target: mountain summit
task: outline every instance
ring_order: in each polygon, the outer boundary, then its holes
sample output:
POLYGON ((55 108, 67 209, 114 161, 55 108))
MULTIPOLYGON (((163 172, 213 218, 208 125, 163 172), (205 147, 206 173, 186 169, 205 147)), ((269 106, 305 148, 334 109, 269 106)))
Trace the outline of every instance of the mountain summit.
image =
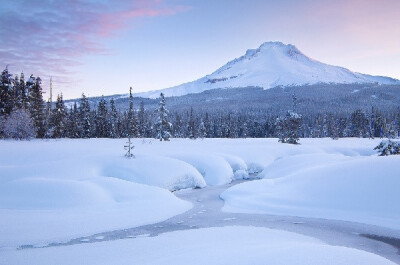
POLYGON ((247 50, 244 55, 229 62, 211 74, 194 81, 177 86, 161 90, 141 93, 137 96, 156 98, 162 92, 167 96, 180 96, 192 93, 199 93, 207 90, 219 88, 260 87, 266 89, 279 86, 292 86, 322 83, 332 83, 339 84, 362 83, 400 84, 399 80, 387 77, 367 75, 353 72, 345 68, 326 64, 317 61, 310 58, 305 55, 293 45, 279 42, 267 42, 262 44, 259 48, 247 50))

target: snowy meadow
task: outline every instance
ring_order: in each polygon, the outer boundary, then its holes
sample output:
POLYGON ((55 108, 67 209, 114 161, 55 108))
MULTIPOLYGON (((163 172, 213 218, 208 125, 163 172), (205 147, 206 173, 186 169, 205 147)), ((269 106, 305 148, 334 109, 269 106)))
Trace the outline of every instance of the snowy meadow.
POLYGON ((357 139, 300 139, 301 145, 290 145, 278 143, 277 139, 172 139, 168 142, 138 138, 133 140, 135 159, 124 158, 124 145, 127 139, 76 139, 18 141, 0 140, 1 157, 0 168, 0 264, 24 264, 31 259, 36 264, 262 264, 267 258, 274 264, 394 264, 382 257, 356 249, 329 245, 313 238, 279 230, 246 226, 227 226, 223 228, 204 228, 170 232, 149 238, 132 238, 66 246, 40 248, 50 244, 67 242, 72 239, 100 233, 158 223, 187 212, 194 204, 177 196, 180 192, 190 193, 194 189, 206 190, 234 183, 221 192, 220 197, 224 202, 221 213, 235 213, 315 218, 346 221, 382 227, 396 231, 400 230, 400 156, 380 157, 373 149, 381 140, 357 139), (306 257, 317 249, 324 254, 306 257), (209 260, 204 261, 204 255, 209 255, 209 260), (245 252, 241 247, 252 249, 245 252), (285 256, 292 252, 291 258, 285 256))

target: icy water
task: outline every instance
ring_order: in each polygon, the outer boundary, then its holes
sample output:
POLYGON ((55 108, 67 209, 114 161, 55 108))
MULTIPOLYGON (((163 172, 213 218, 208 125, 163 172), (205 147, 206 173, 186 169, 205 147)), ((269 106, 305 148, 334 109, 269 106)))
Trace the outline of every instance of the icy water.
MULTIPOLYGON (((228 188, 244 181, 237 181, 227 185, 190 190, 186 190, 175 192, 176 196, 184 200, 190 201, 194 206, 191 210, 162 222, 128 229, 118 230, 101 233, 86 237, 78 238, 65 242, 55 242, 44 247, 51 247, 78 244, 86 244, 95 242, 126 239, 126 238, 149 237, 154 237, 163 233, 184 230, 212 227, 233 226, 231 225, 263 227, 288 231, 297 233, 317 238, 331 245, 344 246, 371 252, 384 257, 400 265, 399 245, 400 231, 385 228, 371 225, 344 221, 284 216, 278 216, 262 214, 251 214, 231 213, 221 212, 224 202, 219 195, 228 188)), ((19 248, 30 248, 35 246, 22 246, 19 248)))

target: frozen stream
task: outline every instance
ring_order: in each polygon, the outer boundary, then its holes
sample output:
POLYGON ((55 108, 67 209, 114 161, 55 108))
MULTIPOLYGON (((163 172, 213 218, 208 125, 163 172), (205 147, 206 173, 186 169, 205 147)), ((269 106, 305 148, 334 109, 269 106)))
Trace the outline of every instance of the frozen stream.
MULTIPOLYGON (((62 243, 52 243, 45 247, 59 246, 77 244, 85 244, 94 242, 114 240, 147 236, 153 237, 163 233, 183 230, 212 227, 233 226, 231 225, 246 226, 253 226, 284 230, 293 232, 317 238, 329 244, 354 248, 374 253, 400 264, 399 245, 400 231, 364 224, 343 221, 308 218, 269 215, 263 214, 251 214, 231 213, 221 212, 224 203, 219 196, 226 189, 241 182, 237 181, 228 185, 209 187, 203 189, 187 190, 175 192, 176 196, 184 200, 192 202, 193 208, 185 213, 178 215, 163 222, 128 229, 111 231, 97 234, 87 237, 78 238, 62 243), (362 236, 366 234, 390 239, 392 245, 362 236), (397 248, 392 246, 397 244, 397 248)), ((29 248, 33 246, 23 246, 20 248, 29 248)))

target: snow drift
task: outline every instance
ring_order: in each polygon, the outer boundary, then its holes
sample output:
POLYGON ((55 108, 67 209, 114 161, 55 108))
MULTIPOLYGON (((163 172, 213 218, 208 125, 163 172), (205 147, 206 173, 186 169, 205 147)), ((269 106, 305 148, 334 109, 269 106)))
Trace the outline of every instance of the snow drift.
POLYGON ((319 162, 314 165, 309 164, 310 158, 305 157, 305 163, 298 163, 292 168, 288 162, 288 169, 279 169, 280 166, 284 167, 285 163, 278 163, 278 167, 272 167, 269 173, 266 168, 263 175, 270 178, 247 183, 240 184, 225 191, 221 196, 225 201, 224 211, 250 213, 264 213, 278 215, 287 215, 344 220, 379 225, 396 229, 400 229, 400 205, 396 202, 400 201, 400 195, 398 187, 400 187, 400 180, 398 172, 400 171, 400 157, 396 156, 383 158, 377 156, 353 158, 344 160, 341 155, 334 157, 330 155, 313 160, 319 162))

